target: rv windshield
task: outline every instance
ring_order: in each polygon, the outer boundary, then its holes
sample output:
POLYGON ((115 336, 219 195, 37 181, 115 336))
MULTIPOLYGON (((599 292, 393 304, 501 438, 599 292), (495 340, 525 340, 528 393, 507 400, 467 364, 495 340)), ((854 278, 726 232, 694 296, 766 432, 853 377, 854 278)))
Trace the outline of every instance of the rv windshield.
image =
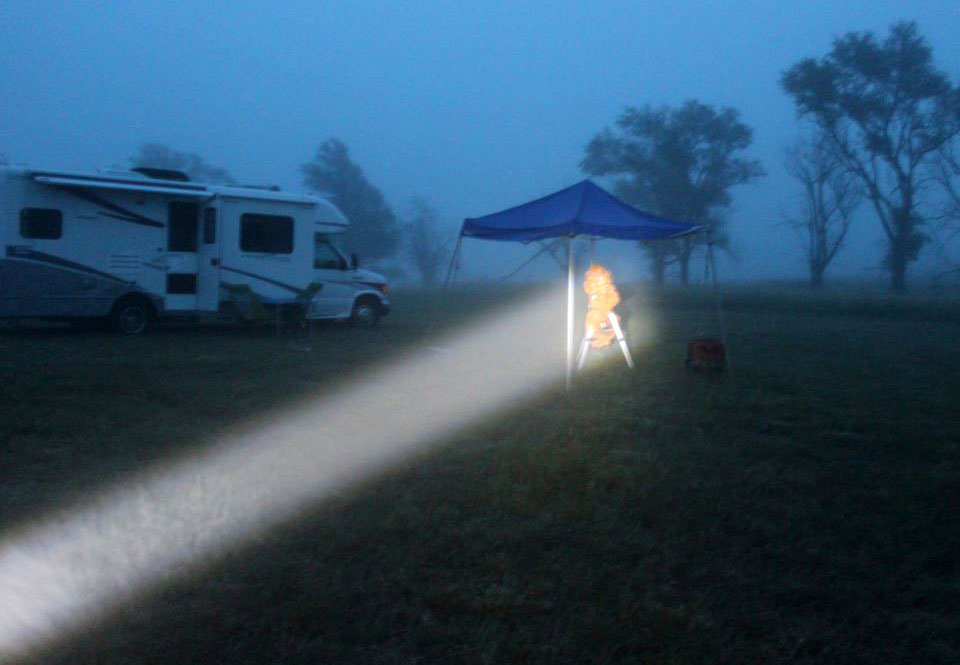
POLYGON ((346 260, 336 247, 331 243, 329 237, 323 234, 315 234, 315 248, 314 269, 328 269, 345 270, 348 264, 346 260))

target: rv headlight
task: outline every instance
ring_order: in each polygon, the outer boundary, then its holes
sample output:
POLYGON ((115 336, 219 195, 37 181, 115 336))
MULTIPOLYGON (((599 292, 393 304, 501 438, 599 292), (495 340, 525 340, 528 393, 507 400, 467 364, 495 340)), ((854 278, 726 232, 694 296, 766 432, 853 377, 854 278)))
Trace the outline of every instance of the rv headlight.
POLYGON ((385 295, 389 292, 389 287, 387 283, 382 283, 375 286, 385 295))

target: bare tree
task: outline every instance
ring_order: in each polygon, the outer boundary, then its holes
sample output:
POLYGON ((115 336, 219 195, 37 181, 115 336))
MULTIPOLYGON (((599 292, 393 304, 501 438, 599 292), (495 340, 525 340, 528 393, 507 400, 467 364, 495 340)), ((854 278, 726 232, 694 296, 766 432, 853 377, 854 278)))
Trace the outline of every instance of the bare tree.
POLYGON ((863 198, 863 190, 856 175, 847 169, 829 138, 818 132, 811 138, 801 139, 787 149, 784 164, 787 173, 801 185, 800 210, 796 215, 786 215, 786 221, 804 237, 804 247, 808 264, 810 283, 811 288, 822 288, 824 272, 844 243, 855 211, 863 198))
POLYGON ((960 272, 960 261, 950 255, 949 244, 960 236, 960 156, 958 158, 956 140, 943 146, 939 152, 933 168, 933 176, 940 185, 944 196, 941 211, 937 219, 939 223, 938 249, 942 261, 947 267, 946 274, 960 272))
POLYGON ((449 250, 449 243, 443 236, 438 227, 438 211, 422 197, 416 197, 410 202, 406 222, 403 227, 407 237, 407 253, 421 276, 423 283, 428 286, 434 286, 449 250))
POLYGON ((381 258, 393 255, 400 243, 400 235, 395 214, 378 188, 368 180, 361 167, 351 159, 347 146, 341 140, 330 138, 320 145, 313 160, 301 166, 304 177, 304 184, 311 189, 327 197, 342 211, 351 224, 343 235, 345 244, 365 257, 381 258))
POLYGON ((945 195, 945 205, 941 217, 945 221, 955 224, 960 221, 960 158, 957 153, 955 143, 951 143, 942 147, 938 154, 934 169, 934 176, 941 186, 945 195))
POLYGON ((924 190, 929 177, 929 166, 941 149, 960 135, 960 89, 934 65, 931 50, 913 22, 900 22, 891 27, 888 37, 880 41, 871 33, 849 33, 835 41, 831 52, 819 60, 806 58, 782 74, 781 85, 793 98, 799 115, 810 117, 831 140, 848 168, 861 179, 887 239, 886 264, 891 274, 891 290, 905 290, 907 269, 930 238, 924 228, 931 219, 924 190))

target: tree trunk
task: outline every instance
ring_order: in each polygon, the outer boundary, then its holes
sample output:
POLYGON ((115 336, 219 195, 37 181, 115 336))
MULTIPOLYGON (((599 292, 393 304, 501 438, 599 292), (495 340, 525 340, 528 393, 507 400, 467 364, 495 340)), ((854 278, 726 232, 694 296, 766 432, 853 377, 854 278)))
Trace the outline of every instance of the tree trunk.
POLYGON ((689 274, 690 262, 693 252, 693 242, 688 238, 683 238, 678 254, 677 259, 680 264, 680 272, 681 282, 684 287, 689 286, 689 274))
POLYGON ((818 290, 822 288, 823 286, 825 266, 810 265, 810 272, 809 285, 811 289, 818 290))
POLYGON ((890 272, 890 291, 900 293, 906 291, 906 274, 911 252, 909 245, 911 236, 909 232, 901 232, 891 238, 890 243, 887 260, 887 266, 890 272))
POLYGON ((901 293, 906 290, 906 279, 907 259, 906 252, 895 247, 891 249, 889 268, 891 276, 890 290, 894 292, 901 293))
POLYGON ((910 262, 916 260, 920 250, 926 240, 924 236, 917 232, 918 223, 913 213, 912 190, 908 183, 900 182, 903 199, 902 205, 894 210, 892 217, 894 232, 889 238, 887 265, 891 277, 890 288, 892 292, 903 293, 906 289, 906 278, 907 268, 910 262))
POLYGON ((654 281, 657 285, 661 285, 665 282, 666 262, 666 256, 662 249, 656 248, 652 253, 652 257, 651 270, 654 281))
POLYGON ((689 270, 690 254, 684 253, 679 256, 680 268, 680 276, 682 285, 685 287, 689 285, 689 270))

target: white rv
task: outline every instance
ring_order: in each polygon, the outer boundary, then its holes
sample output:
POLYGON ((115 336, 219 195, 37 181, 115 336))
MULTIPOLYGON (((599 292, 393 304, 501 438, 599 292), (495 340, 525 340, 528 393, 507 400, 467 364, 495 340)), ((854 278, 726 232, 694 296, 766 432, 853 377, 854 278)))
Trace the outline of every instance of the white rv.
POLYGON ((237 187, 191 182, 180 172, 146 168, 90 173, 37 170, 19 167, 0 167, 0 318, 40 318, 86 322, 109 320, 120 330, 131 335, 144 331, 155 317, 221 315, 252 317, 290 309, 312 318, 348 319, 360 326, 370 326, 389 311, 386 280, 378 274, 358 269, 355 256, 348 262, 328 240, 349 224, 336 207, 322 198, 253 187, 237 187))

